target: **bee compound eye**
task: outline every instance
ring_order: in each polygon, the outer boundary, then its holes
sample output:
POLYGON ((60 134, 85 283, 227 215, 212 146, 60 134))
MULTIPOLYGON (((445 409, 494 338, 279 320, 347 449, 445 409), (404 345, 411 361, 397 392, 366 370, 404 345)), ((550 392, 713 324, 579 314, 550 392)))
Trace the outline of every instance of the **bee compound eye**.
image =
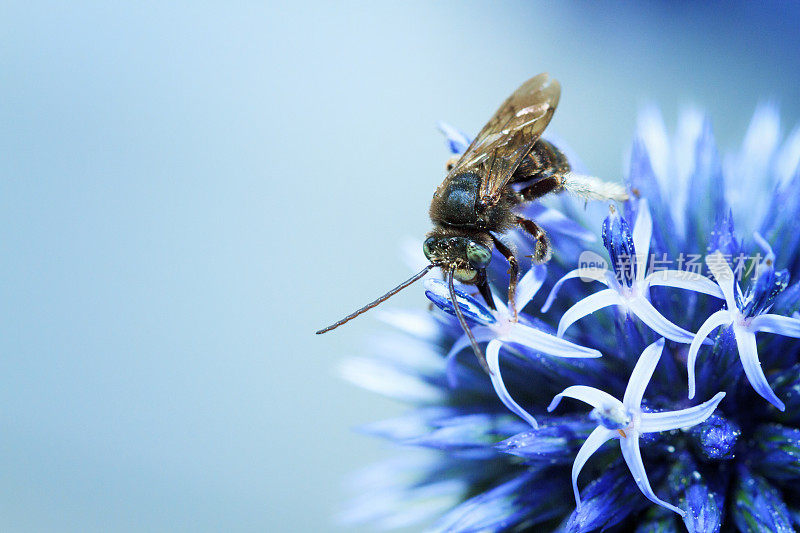
POLYGON ((426 257, 430 260, 432 260, 433 253, 434 249, 435 240, 433 237, 429 237, 424 241, 423 246, 423 252, 426 257))
POLYGON ((470 242, 467 246, 466 252, 468 261, 476 268, 485 268, 489 263, 491 259, 491 251, 484 245, 474 242, 470 242))

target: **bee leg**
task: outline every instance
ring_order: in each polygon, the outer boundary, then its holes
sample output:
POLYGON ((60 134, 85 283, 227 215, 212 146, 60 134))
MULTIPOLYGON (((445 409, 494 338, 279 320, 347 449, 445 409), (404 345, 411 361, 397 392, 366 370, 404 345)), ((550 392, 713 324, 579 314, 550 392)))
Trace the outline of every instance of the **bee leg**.
POLYGON ((515 323, 518 319, 518 313, 517 311, 515 297, 519 271, 519 266, 516 258, 511 249, 492 234, 492 238, 497 249, 507 260, 509 263, 510 267, 508 271, 510 277, 509 281, 508 298, 508 307, 512 315, 512 319, 515 323))
POLYGON ((455 154, 446 161, 446 171, 449 172, 453 169, 460 159, 462 155, 463 154, 455 154))
POLYGON ((521 228, 535 239, 535 249, 534 254, 530 256, 534 263, 540 264, 549 261, 551 254, 551 247, 546 233, 533 221, 517 216, 516 221, 521 228))
POLYGON ((478 272, 478 276, 476 282, 477 288, 487 304, 492 310, 496 311, 496 308, 492 294, 487 281, 486 271, 483 269, 478 272))
POLYGON ((520 190, 519 193, 523 201, 532 201, 554 192, 559 192, 563 189, 564 179, 563 174, 556 174, 539 180, 532 184, 520 190))

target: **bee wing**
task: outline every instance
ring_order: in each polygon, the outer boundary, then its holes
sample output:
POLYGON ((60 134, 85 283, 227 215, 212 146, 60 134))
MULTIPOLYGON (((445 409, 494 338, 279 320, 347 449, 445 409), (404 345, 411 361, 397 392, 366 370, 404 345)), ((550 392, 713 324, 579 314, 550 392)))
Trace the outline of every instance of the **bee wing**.
POLYGON ((522 160, 531 150, 550 121, 560 98, 560 84, 546 73, 542 73, 523 83, 501 106, 480 132, 448 175, 448 179, 467 171, 476 172, 481 178, 479 201, 486 205, 494 205, 499 199, 502 191, 509 181, 522 160))

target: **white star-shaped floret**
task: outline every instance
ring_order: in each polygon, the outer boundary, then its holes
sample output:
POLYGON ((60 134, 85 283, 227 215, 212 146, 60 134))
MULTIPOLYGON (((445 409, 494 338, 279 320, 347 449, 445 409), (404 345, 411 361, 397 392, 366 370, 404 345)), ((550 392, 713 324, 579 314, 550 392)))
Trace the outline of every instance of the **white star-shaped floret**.
MULTIPOLYGON (((602 268, 579 268, 564 275, 553 287, 541 312, 547 312, 554 301, 563 283, 569 279, 578 278, 598 281, 608 288, 592 294, 581 300, 568 309, 560 319, 557 335, 562 337, 570 325, 588 315, 609 306, 618 306, 637 317, 655 332, 673 341, 688 344, 695 338, 694 334, 672 323, 659 312, 649 301, 649 290, 651 286, 659 285, 685 289, 722 297, 719 287, 707 278, 698 274, 681 270, 659 270, 646 275, 652 232, 652 221, 646 199, 640 199, 638 207, 638 212, 632 233, 632 240, 635 257, 624 258, 630 261, 635 261, 636 273, 629 285, 618 280, 613 270, 602 268)), ((632 268, 632 265, 611 265, 616 268, 632 268)), ((619 216, 612 212, 612 217, 619 216)))
POLYGON ((702 343, 717 327, 724 326, 732 327, 739 353, 739 357, 748 380, 755 391, 781 411, 785 411, 785 405, 773 392, 762 369, 757 349, 756 332, 773 333, 800 339, 800 319, 773 314, 760 314, 748 317, 739 309, 735 294, 742 292, 734 280, 734 274, 723 255, 718 251, 706 257, 706 262, 724 296, 727 307, 712 314, 699 329, 690 347, 687 360, 690 399, 694 397, 696 390, 695 368, 698 352, 702 343))
POLYGON ((702 404, 682 410, 658 412, 643 412, 641 408, 642 397, 657 365, 664 347, 664 339, 662 338, 643 351, 632 373, 622 401, 605 392, 589 386, 572 386, 555 396, 547 410, 553 412, 563 397, 575 398, 594 407, 593 416, 600 424, 589 436, 577 454, 572 469, 572 481, 577 507, 581 504, 577 481, 580 471, 591 455, 612 437, 619 439, 622 454, 639 489, 650 500, 685 517, 685 511, 658 498, 651 487, 644 468, 639 446, 639 434, 661 432, 694 426, 703 422, 711 415, 725 395, 723 391, 702 404))
MULTIPOLYGON (((456 291, 458 304, 466 317, 479 324, 471 330, 477 342, 488 342, 486 349, 486 360, 491 373, 491 381, 499 398, 507 408, 528 422, 534 428, 539 428, 536 420, 515 401, 508 392, 502 379, 499 361, 500 350, 503 344, 511 344, 522 345, 545 355, 568 358, 595 358, 603 355, 597 350, 575 344, 514 319, 508 308, 497 298, 493 298, 497 312, 491 312, 480 303, 467 295, 456 291)), ((540 289, 546 277, 546 266, 537 264, 519 280, 516 292, 517 309, 523 309, 540 289)), ((449 294, 446 284, 439 280, 431 279, 424 282, 428 297, 441 307, 450 305, 449 294)), ((454 368, 456 355, 470 346, 470 340, 465 333, 454 343, 448 355, 448 374, 452 383, 454 380, 454 368)))

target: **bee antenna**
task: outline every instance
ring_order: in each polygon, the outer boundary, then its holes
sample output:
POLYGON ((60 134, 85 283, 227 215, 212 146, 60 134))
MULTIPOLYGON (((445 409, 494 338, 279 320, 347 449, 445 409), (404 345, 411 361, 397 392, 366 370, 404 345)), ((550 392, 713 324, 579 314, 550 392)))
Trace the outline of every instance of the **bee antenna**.
POLYGON ((377 306, 405 288, 422 278, 433 268, 439 265, 435 263, 432 263, 416 274, 396 287, 392 289, 380 297, 349 315, 331 325, 316 332, 316 334, 322 334, 332 330, 348 322, 356 317, 377 306))
POLYGON ((485 357, 468 325, 460 308, 456 295, 454 284, 454 274, 456 267, 452 266, 449 271, 448 280, 448 284, 451 302, 453 306, 456 316, 462 328, 468 336, 473 350, 481 366, 488 375, 492 377, 493 373, 489 367, 485 357))

